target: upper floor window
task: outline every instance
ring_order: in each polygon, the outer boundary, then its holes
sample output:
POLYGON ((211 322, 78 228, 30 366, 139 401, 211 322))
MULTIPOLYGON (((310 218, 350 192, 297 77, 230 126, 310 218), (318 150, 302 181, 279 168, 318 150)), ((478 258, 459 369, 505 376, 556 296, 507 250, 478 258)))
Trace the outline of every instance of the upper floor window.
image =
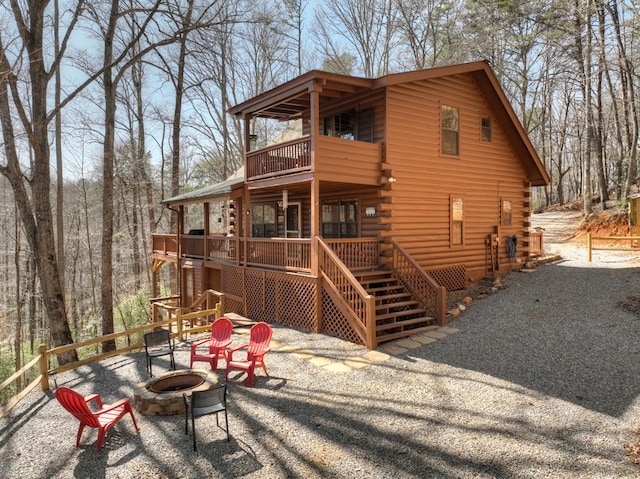
POLYGON ((253 205, 252 208, 251 220, 252 226, 252 237, 277 237, 276 210, 274 205, 266 204, 262 205, 253 205))
POLYGON ((356 140, 370 142, 374 141, 374 108, 367 108, 356 111, 355 109, 324 117, 324 135, 337 137, 345 139, 356 140))
POLYGON ((357 200, 349 200, 345 201, 327 202, 322 205, 322 235, 326 238, 349 238, 358 237, 358 225, 357 200))
POLYGON ((441 105, 441 150, 443 154, 454 155, 459 155, 459 112, 458 108, 445 105, 441 105))
POLYGON ((483 115, 481 119, 481 139, 484 141, 490 142, 492 138, 492 128, 491 117, 487 115, 483 115))

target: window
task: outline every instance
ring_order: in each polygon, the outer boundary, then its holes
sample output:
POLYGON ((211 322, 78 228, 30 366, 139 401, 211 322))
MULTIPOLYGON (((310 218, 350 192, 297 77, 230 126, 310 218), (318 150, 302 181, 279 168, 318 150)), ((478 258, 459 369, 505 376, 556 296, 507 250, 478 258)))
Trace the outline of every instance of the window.
POLYGON ((509 200, 501 200, 501 226, 511 226, 512 222, 512 202, 509 200))
POLYGON ((326 238, 349 238, 358 237, 358 225, 357 200, 351 200, 349 201, 340 201, 322 204, 322 236, 326 238))
POLYGON ((463 203, 463 198, 459 197, 450 197, 450 216, 451 220, 450 227, 450 242, 451 246, 462 245, 464 244, 464 226, 463 203))
POLYGON ((251 216, 252 224, 252 237, 273 237, 277 236, 276 217, 276 210, 274 205, 264 204, 266 205, 256 205, 252 206, 252 212, 251 216))
POLYGON ((355 109, 347 112, 344 112, 324 118, 324 125, 325 135, 330 136, 353 140, 355 139, 356 123, 355 109))
POLYGON ((454 155, 459 155, 459 113, 457 108, 445 105, 441 105, 441 150, 443 154, 454 155))
POLYGON ((367 108, 362 110, 356 111, 355 109, 329 116, 324 118, 324 135, 346 139, 370 142, 374 141, 374 108, 367 108))
POLYGON ((487 115, 481 118, 481 139, 484 141, 491 142, 492 136, 492 132, 491 117, 487 115))

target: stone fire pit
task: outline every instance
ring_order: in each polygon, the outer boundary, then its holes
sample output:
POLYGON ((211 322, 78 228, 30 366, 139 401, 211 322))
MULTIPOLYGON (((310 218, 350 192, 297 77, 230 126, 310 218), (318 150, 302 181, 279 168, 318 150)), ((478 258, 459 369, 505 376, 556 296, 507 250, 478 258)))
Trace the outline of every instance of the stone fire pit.
POLYGON ((185 411, 183 392, 202 391, 210 389, 220 384, 216 372, 200 369, 189 369, 169 372, 145 382, 137 383, 134 393, 134 404, 138 412, 150 415, 174 415, 185 411))

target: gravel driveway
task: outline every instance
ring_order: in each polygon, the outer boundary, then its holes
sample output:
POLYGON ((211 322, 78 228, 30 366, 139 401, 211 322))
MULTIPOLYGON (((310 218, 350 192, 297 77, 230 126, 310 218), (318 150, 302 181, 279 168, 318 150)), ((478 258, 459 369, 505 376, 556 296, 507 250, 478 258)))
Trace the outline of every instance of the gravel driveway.
MULTIPOLYGON (((230 377, 230 443, 211 417, 197 419, 199 451, 192 451, 190 436, 184 436, 184 416, 155 417, 136 414, 142 429, 137 433, 127 417, 108 434, 103 450, 95 452, 96 431, 85 431, 79 448, 74 448, 77 423, 48 395, 36 390, 0 422, 0 477, 5 478, 236 478, 638 478, 640 470, 625 454, 624 446, 638 438, 635 432, 640 425, 640 319, 617 305, 629 297, 640 295, 639 261, 626 255, 602 254, 589 265, 584 249, 580 255, 539 267, 534 271, 513 273, 503 280, 507 288, 471 304, 463 314, 430 341, 397 342, 372 354, 363 348, 329 337, 276 328, 274 350, 266 357, 270 378, 259 373, 252 388, 247 388, 241 375, 230 377)), ((58 384, 101 394, 107 402, 131 396, 136 382, 146 379, 144 353, 134 353, 59 375, 58 384)), ((178 367, 188 367, 188 344, 181 345, 177 359, 178 367)), ((164 367, 159 360, 153 371, 164 367)))

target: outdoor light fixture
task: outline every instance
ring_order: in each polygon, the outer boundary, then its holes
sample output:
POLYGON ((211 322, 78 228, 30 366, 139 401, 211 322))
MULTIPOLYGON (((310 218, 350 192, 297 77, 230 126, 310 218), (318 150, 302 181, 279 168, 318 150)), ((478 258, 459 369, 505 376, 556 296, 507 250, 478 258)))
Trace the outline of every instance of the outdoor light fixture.
POLYGON ((392 176, 386 177, 388 176, 382 176, 380 180, 382 185, 389 183, 393 183, 396 182, 396 178, 395 178, 392 176))

